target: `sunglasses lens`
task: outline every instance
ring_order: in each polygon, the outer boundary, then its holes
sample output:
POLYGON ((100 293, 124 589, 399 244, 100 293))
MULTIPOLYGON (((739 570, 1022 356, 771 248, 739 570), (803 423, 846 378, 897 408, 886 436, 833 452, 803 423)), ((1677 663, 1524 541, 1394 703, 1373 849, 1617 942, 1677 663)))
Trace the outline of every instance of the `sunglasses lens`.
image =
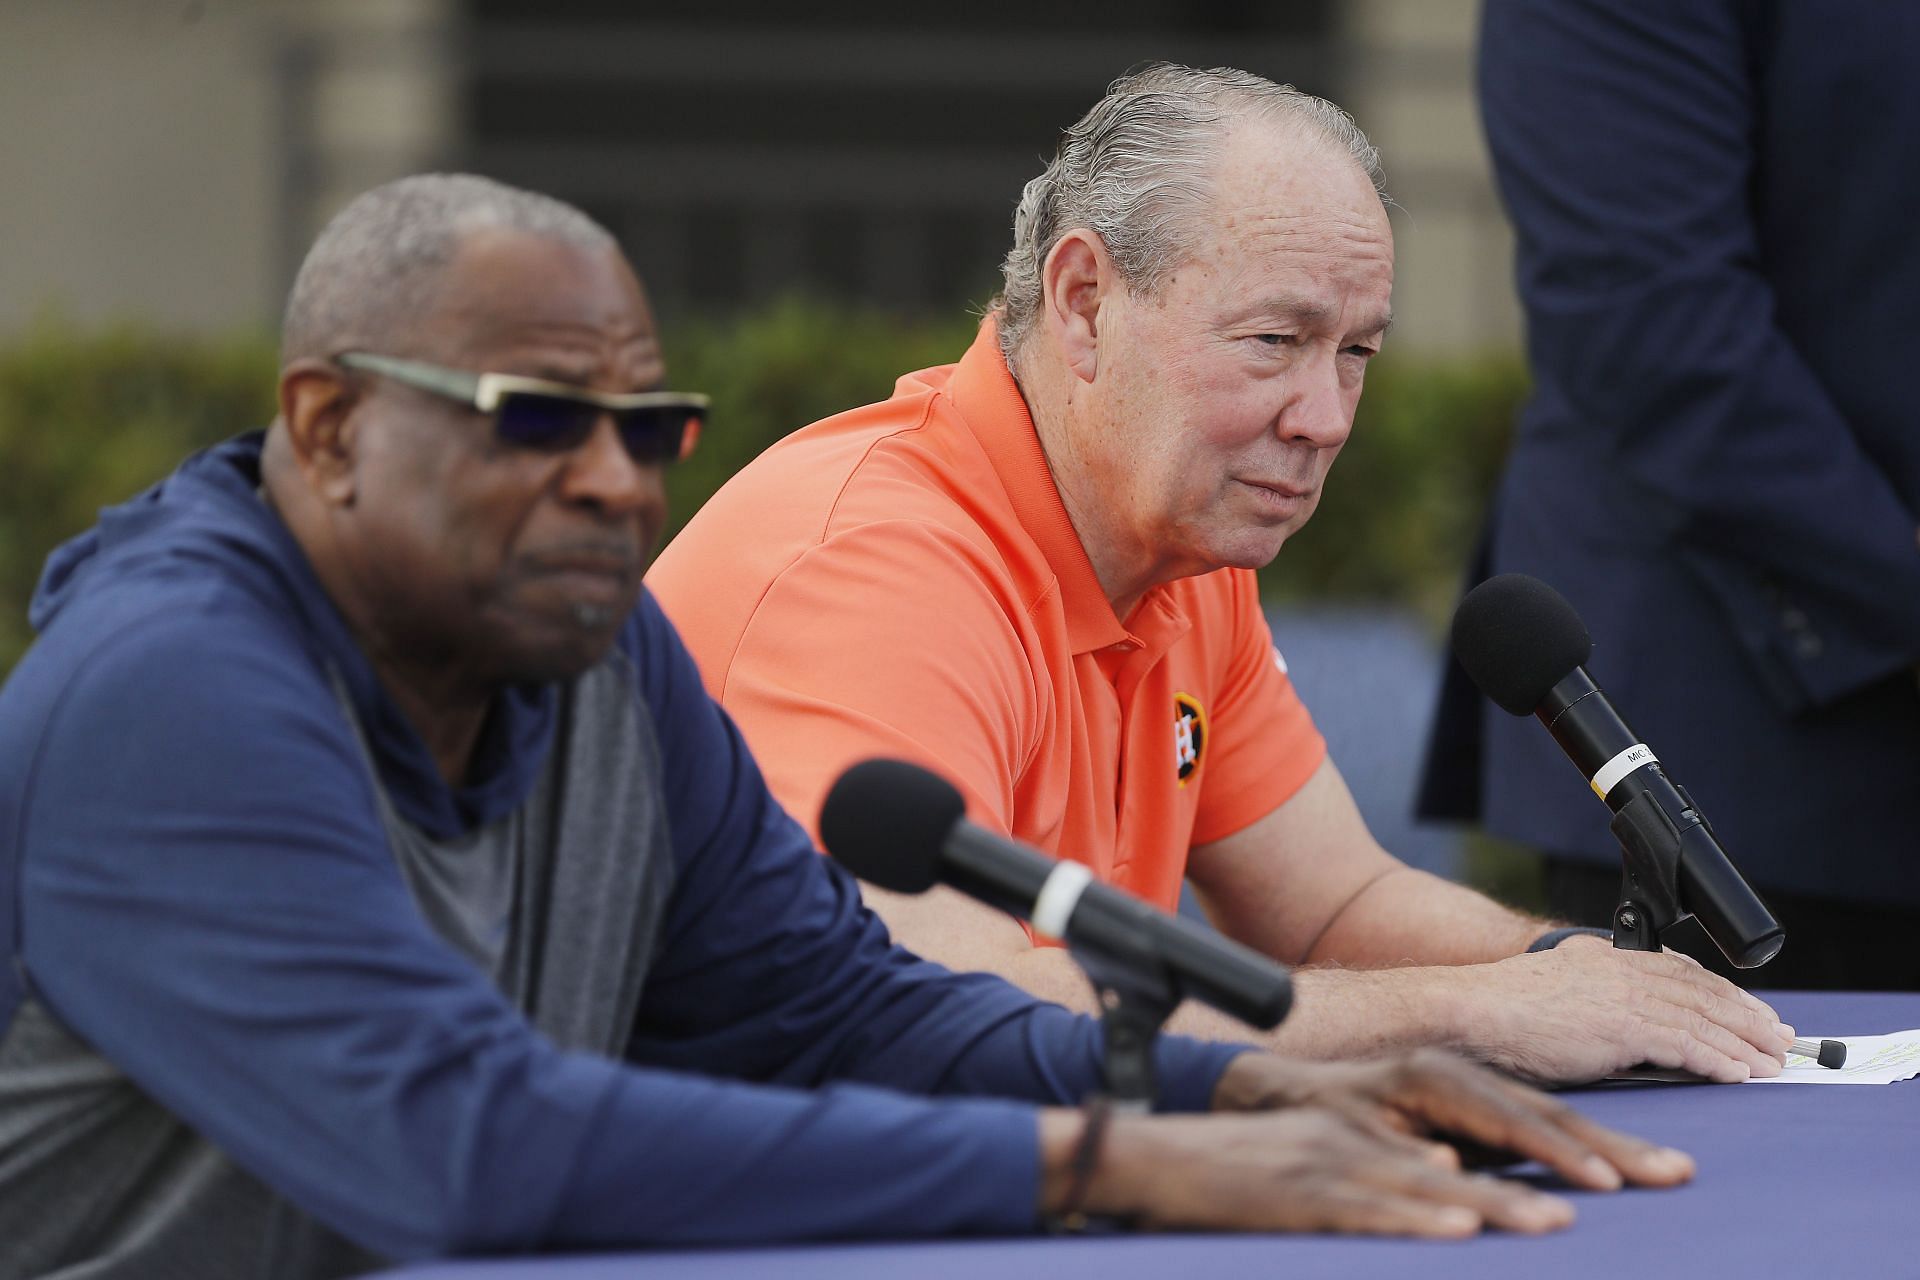
POLYGON ((497 429, 501 438, 510 444, 545 451, 558 451, 576 447, 590 434, 600 410, 594 406, 570 399, 531 392, 515 392, 503 396, 496 412, 497 429))
MULTIPOLYGON (((578 447, 588 438, 602 414, 610 412, 595 404, 566 397, 535 392, 514 392, 503 396, 496 411, 497 433, 507 444, 556 453, 578 447)), ((690 406, 654 405, 611 411, 624 447, 635 462, 644 465, 668 465, 687 456, 700 431, 701 411, 690 406)))
POLYGON ((657 406, 624 411, 617 416, 622 440, 629 454, 636 462, 647 465, 668 464, 685 458, 698 434, 700 423, 699 411, 680 406, 657 406))

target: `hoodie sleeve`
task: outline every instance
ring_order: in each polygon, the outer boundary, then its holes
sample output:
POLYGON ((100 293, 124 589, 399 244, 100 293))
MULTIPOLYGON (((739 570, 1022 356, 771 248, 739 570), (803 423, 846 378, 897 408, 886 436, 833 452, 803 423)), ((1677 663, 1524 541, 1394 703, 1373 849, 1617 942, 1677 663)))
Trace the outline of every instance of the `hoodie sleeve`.
POLYGON ((27 978, 49 1009, 166 1108, 292 1202, 355 1242, 391 1257, 546 1246, 719 1242, 1028 1229, 1034 1220, 1037 1139, 1031 1106, 983 1099, 934 1102, 857 1084, 813 1090, 725 1081, 684 1058, 671 1070, 558 1051, 423 922, 388 851, 348 725, 292 637, 267 620, 181 614, 119 630, 54 690, 19 820, 21 953, 27 978))

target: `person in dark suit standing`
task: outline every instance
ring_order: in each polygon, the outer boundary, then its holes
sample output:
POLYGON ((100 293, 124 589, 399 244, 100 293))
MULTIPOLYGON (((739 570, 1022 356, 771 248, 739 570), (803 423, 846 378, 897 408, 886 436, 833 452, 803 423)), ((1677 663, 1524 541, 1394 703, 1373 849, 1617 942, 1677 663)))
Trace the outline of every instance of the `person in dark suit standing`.
MULTIPOLYGON (((1480 94, 1498 185, 1518 236, 1517 269, 1535 385, 1496 499, 1475 577, 1516 570, 1545 578, 1573 602, 1595 637, 1590 672, 1713 820, 1724 844, 1788 930, 1781 958, 1745 977, 1757 986, 1920 987, 1920 707, 1920 419, 1909 386, 1920 330, 1919 166, 1920 6, 1744 0, 1487 0, 1480 39, 1480 94)), ((1605 816, 1539 728, 1478 700, 1456 668, 1449 673, 1421 802, 1426 816, 1479 817, 1490 832, 1546 851, 1553 908, 1588 923, 1603 923, 1619 892, 1619 856, 1605 816)))

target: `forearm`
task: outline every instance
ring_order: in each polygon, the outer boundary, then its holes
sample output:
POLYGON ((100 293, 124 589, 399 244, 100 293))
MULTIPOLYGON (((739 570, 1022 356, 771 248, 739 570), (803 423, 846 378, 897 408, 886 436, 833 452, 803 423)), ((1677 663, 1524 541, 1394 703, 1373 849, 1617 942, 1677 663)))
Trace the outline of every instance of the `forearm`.
MULTIPOLYGON (((1777 1072, 1790 1030, 1780 1027, 1771 1009, 1689 962, 1671 956, 1617 952, 1597 940, 1575 938, 1551 951, 1477 964, 1376 969, 1307 968, 1295 971, 1295 1004, 1280 1028, 1264 1033, 1193 1001, 1186 1002, 1166 1024, 1178 1036, 1262 1047, 1293 1059, 1369 1058, 1419 1047, 1445 1048, 1535 1081, 1580 1083, 1643 1060, 1687 1069, 1707 1078, 1728 1081, 1777 1072)), ((1031 948, 1002 954, 990 962, 997 973, 1037 994, 1087 1012, 1095 1008, 1091 989, 1069 953, 1031 948)))
POLYGON ((1424 1046, 1444 1047, 1484 1059, 1498 1051, 1497 1022, 1477 1003, 1487 964, 1521 953, 1552 924, 1506 907, 1477 892, 1415 868, 1397 866, 1368 883, 1334 915, 1311 946, 1304 966, 1295 972, 1296 1001, 1289 1018, 1260 1042, 1274 1052, 1302 1057, 1367 1056, 1424 1046))
MULTIPOLYGON (((1330 919, 1307 958, 1308 966, 1295 971, 1296 1000, 1282 1026, 1267 1033, 1193 1000, 1186 1001, 1166 1024, 1169 1031, 1199 1039, 1255 1043, 1279 1053, 1308 1057, 1361 1056, 1419 1046, 1442 1046, 1484 1057, 1491 1049, 1489 1019, 1472 1011, 1478 969, 1460 969, 1518 954, 1551 925, 1513 911, 1481 895, 1424 872, 1398 865, 1366 885, 1330 919)), ((1011 950, 990 961, 992 970, 1033 994, 1082 1012, 1099 1012, 1092 986, 1070 954, 1054 947, 1011 950)))
POLYGON ((1265 955, 1296 965, 1334 965, 1351 969, 1470 964, 1501 959, 1521 952, 1548 927, 1472 891, 1404 864, 1376 844, 1334 764, 1329 759, 1294 797, 1241 832, 1191 851, 1187 874, 1214 924, 1227 935, 1265 955))
POLYGON ((1309 967, 1294 973, 1295 999, 1292 1011, 1279 1027, 1260 1036, 1261 1047, 1285 1056, 1311 1059, 1362 1058, 1421 1047, 1441 1047, 1484 1059, 1487 1028, 1475 1015, 1472 991, 1476 970, 1429 968, 1354 970, 1309 967))
MULTIPOLYGON (((1058 1003, 1079 1014, 1098 1015, 1101 1011, 1093 986, 1073 956, 1065 950, 1048 947, 1036 947, 1008 955, 998 968, 1001 976, 1039 998, 1058 1003)), ((1250 1044, 1265 1043, 1264 1034, 1248 1024, 1194 1000, 1186 1000, 1175 1011, 1164 1027, 1168 1032, 1203 1040, 1250 1044)))
MULTIPOLYGON (((1282 1055, 1306 1058, 1365 1057, 1419 1046, 1442 1046, 1470 1052, 1475 1046, 1465 1027, 1467 974, 1436 969, 1352 970, 1324 968, 1295 971, 1295 1003, 1280 1027, 1264 1032, 1195 1000, 1185 1001, 1166 1023, 1167 1032, 1202 1040, 1253 1044, 1282 1055)), ((1099 1008, 1090 984, 1070 954, 1055 948, 1035 948, 1006 958, 1001 975, 1030 992, 1080 1012, 1097 1013, 1099 1008)))
POLYGON ((1302 960, 1309 965, 1336 965, 1354 970, 1425 965, 1458 965, 1490 962, 1520 953, 1552 925, 1507 907, 1478 892, 1419 869, 1398 865, 1366 884, 1328 920, 1302 960))

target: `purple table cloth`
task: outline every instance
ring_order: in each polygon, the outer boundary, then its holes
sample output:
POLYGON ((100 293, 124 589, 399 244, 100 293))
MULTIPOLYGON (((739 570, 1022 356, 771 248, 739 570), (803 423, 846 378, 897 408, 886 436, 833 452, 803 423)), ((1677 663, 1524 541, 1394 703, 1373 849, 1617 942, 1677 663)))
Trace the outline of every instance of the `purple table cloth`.
MULTIPOLYGON (((1183 1277, 1337 1277, 1341 1280, 1465 1280, 1511 1276, 1582 1280, 1754 1280, 1771 1276, 1920 1277, 1920 1079, 1882 1086, 1736 1086, 1613 1084, 1569 1091, 1563 1097, 1603 1122, 1691 1152, 1700 1166, 1694 1183, 1678 1190, 1573 1195, 1580 1219, 1567 1231, 1543 1238, 1489 1235, 1465 1242, 1412 1242, 1331 1237, 1134 1235, 808 1246, 430 1263, 384 1274, 393 1280, 711 1280, 721 1277, 776 1276, 784 1280, 955 1280, 987 1276, 1001 1280, 1179 1280, 1183 1277)), ((1920 994, 1776 993, 1766 997, 1803 1035, 1877 1034, 1920 1027, 1920 994)))

